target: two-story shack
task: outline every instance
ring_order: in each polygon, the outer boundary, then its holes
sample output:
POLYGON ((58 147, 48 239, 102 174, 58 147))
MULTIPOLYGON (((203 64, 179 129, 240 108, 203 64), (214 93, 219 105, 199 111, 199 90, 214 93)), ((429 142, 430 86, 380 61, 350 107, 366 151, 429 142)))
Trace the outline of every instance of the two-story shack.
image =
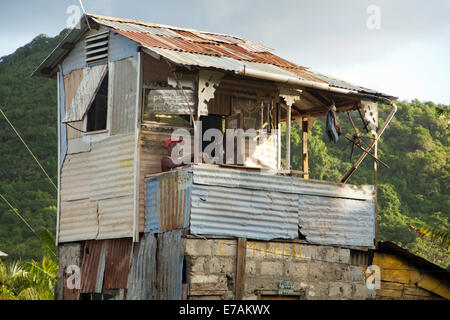
POLYGON ((374 161, 375 185, 357 186, 345 183, 370 151, 376 156, 377 140, 391 120, 396 110, 393 97, 330 77, 287 61, 271 53, 267 47, 238 37, 144 22, 87 14, 38 68, 34 74, 57 79, 59 155, 57 236, 60 268, 56 299, 258 299, 275 298, 298 299, 367 299, 375 294, 367 288, 365 270, 371 259, 367 251, 376 245, 376 161, 371 157, 366 160, 374 161), (308 173, 308 132, 315 118, 328 116, 330 111, 360 113, 375 138, 340 183, 310 180, 308 173), (191 142, 195 151, 206 151, 212 138, 206 131, 253 130, 257 136, 243 138, 247 142, 258 140, 255 148, 248 148, 246 143, 233 148, 243 156, 208 164, 197 157, 193 163, 168 172, 161 172, 161 158, 167 154, 165 143, 178 128, 194 137, 191 142), (291 150, 291 125, 298 121, 302 131, 302 150, 291 150), (377 103, 391 104, 392 110, 382 127, 378 125, 377 103), (291 170, 291 154, 301 154, 303 171, 291 170), (282 124, 287 130, 282 142, 280 131, 282 124))

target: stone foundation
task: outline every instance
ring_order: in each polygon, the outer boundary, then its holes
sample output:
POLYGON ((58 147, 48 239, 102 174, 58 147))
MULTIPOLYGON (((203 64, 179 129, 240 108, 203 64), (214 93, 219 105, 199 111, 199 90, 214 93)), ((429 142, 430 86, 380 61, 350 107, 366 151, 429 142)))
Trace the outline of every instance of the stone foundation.
MULTIPOLYGON (((350 249, 322 246, 308 245, 291 242, 270 242, 248 241, 246 252, 245 279, 244 299, 258 299, 277 296, 302 299, 314 300, 337 299, 354 300, 371 299, 371 293, 366 286, 364 269, 350 264, 350 249)), ((236 259, 236 250, 237 240, 199 239, 186 238, 184 242, 186 265, 186 277, 185 281, 188 285, 188 299, 235 299, 236 259)))

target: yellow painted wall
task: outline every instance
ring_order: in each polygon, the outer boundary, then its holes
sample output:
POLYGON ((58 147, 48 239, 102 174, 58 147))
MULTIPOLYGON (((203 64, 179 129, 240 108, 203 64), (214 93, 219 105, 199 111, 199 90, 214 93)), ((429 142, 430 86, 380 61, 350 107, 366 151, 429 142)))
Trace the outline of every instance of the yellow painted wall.
POLYGON ((381 289, 376 291, 376 299, 391 299, 412 300, 416 299, 420 300, 427 299, 450 299, 450 285, 445 280, 441 280, 438 276, 425 272, 421 271, 404 259, 392 254, 375 252, 372 264, 380 267, 381 271, 381 289))

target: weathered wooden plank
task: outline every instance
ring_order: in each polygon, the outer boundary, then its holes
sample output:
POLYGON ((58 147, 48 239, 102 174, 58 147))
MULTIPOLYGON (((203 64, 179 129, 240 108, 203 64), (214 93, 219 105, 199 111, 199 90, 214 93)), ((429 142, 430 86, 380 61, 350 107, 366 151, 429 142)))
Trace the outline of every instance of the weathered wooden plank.
POLYGON ((247 238, 238 238, 236 268, 236 273, 235 294, 236 300, 242 300, 244 295, 245 287, 245 274, 246 258, 247 238))
POLYGON ((85 69, 83 69, 83 78, 71 103, 63 122, 67 123, 68 122, 81 121, 83 117, 87 111, 93 100, 97 91, 101 84, 102 80, 105 76, 108 69, 106 64, 100 65, 85 69))

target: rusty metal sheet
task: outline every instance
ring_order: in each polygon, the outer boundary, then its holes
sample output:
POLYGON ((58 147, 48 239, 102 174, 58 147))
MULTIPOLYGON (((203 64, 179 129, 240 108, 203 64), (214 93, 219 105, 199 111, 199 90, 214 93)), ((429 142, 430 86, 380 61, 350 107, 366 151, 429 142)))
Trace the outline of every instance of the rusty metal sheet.
POLYGON ((103 290, 113 289, 122 289, 127 288, 128 279, 131 263, 131 258, 133 246, 132 239, 128 238, 129 239, 118 239, 108 240, 108 249, 106 255, 104 273, 103 290))
POLYGON ((127 300, 156 300, 157 298, 156 278, 157 274, 156 262, 157 248, 157 240, 155 234, 144 234, 141 238, 139 243, 134 244, 132 263, 130 273, 128 280, 128 287, 127 300))
POLYGON ((305 236, 307 241, 311 243, 323 245, 338 245, 364 247, 373 247, 375 238, 375 206, 374 199, 368 200, 359 200, 327 197, 303 195, 299 195, 299 207, 298 212, 300 232, 305 236))
POLYGON ((146 224, 145 232, 152 233, 157 233, 179 229, 187 228, 189 221, 190 204, 192 183, 191 173, 184 170, 176 170, 174 171, 153 176, 147 179, 146 184, 146 224))
MULTIPOLYGON (((90 14, 89 17, 93 19, 104 28, 108 28, 116 33, 145 47, 151 51, 175 62, 182 60, 184 65, 219 68, 225 70, 230 70, 230 64, 239 64, 243 66, 242 62, 266 64, 294 74, 298 78, 315 82, 320 84, 327 83, 332 87, 352 89, 362 93, 368 93, 374 95, 380 95, 391 98, 393 97, 368 89, 353 85, 347 82, 319 74, 311 70, 288 61, 270 53, 272 49, 264 46, 238 37, 220 34, 139 21, 134 20, 114 18, 90 14), (230 61, 207 61, 206 57, 226 58, 230 61)), ((53 68, 64 58, 61 44, 41 65, 35 72, 48 76, 48 69, 53 68)), ((80 36, 80 31, 74 30, 63 43, 80 36)), ((86 27, 83 22, 82 31, 86 32, 86 27)), ((280 72, 272 72, 278 76, 280 72)), ((84 42, 78 40, 78 44, 84 42)), ((242 73, 242 67, 238 71, 242 73)), ((79 51, 78 45, 75 49, 79 51)), ((70 61, 74 59, 65 59, 70 61)))
POLYGON ((156 286, 158 290, 157 299, 160 300, 181 300, 182 296, 182 281, 183 259, 182 236, 182 230, 177 230, 175 231, 165 232, 158 235, 157 243, 157 275, 156 286))
POLYGON ((96 291, 98 274, 98 269, 100 264, 100 260, 102 253, 102 248, 104 244, 104 241, 91 240, 85 242, 85 245, 83 259, 81 270, 81 293, 92 293, 96 291))

